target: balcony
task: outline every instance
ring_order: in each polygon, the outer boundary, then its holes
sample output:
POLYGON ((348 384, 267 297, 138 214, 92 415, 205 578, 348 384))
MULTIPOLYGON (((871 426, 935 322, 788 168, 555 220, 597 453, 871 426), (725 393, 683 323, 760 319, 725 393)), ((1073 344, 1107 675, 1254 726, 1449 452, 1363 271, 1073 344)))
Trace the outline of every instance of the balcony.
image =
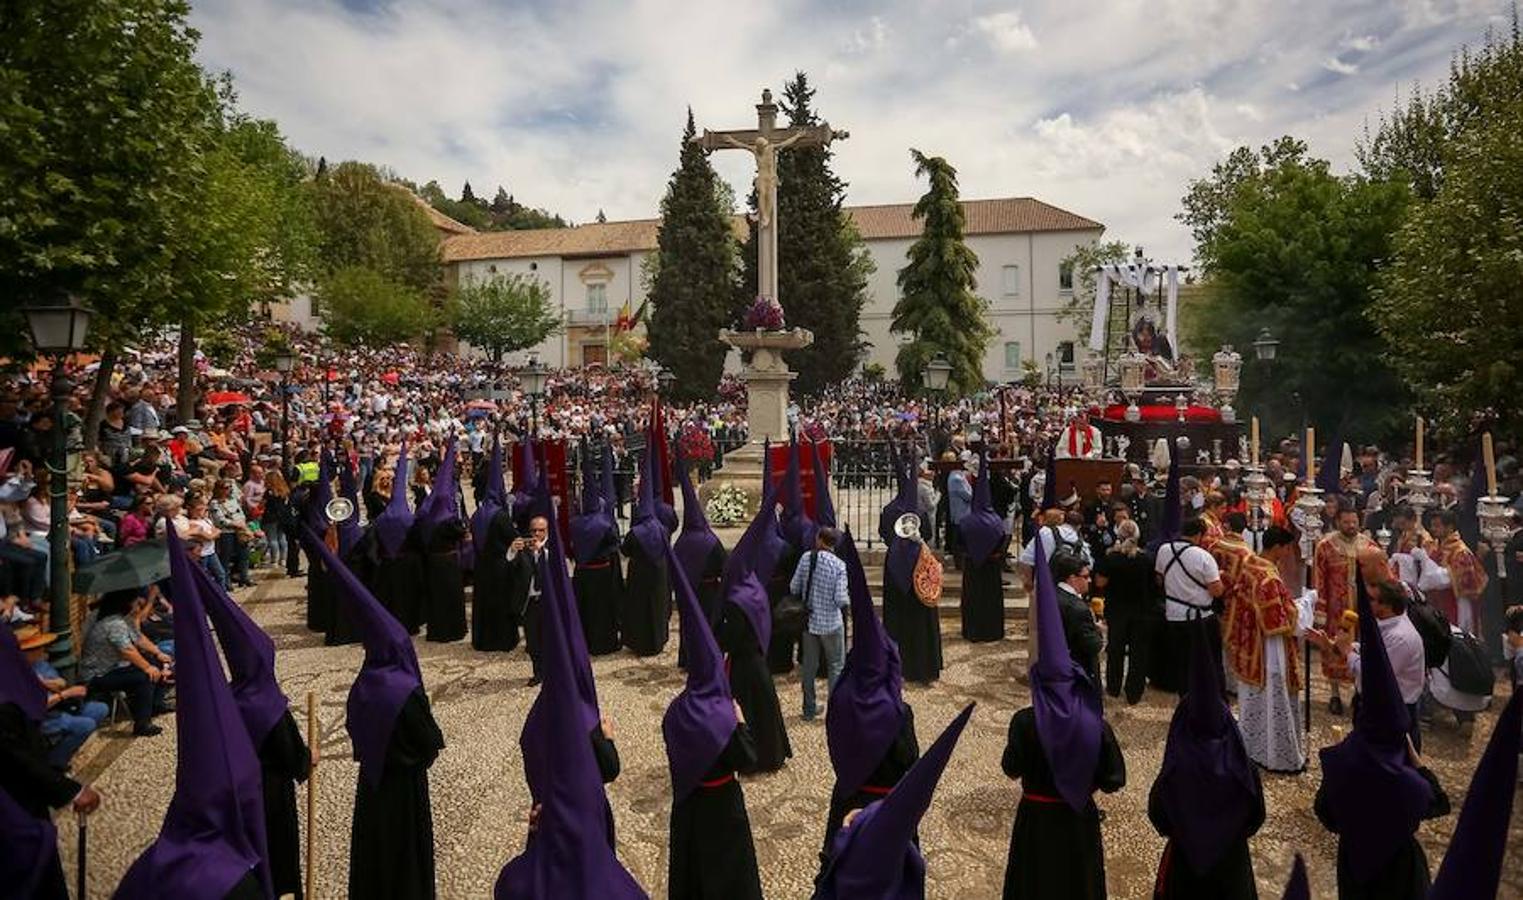
POLYGON ((586 309, 567 309, 566 314, 568 324, 587 326, 601 326, 606 322, 612 324, 617 318, 617 312, 607 309, 596 310, 586 309))

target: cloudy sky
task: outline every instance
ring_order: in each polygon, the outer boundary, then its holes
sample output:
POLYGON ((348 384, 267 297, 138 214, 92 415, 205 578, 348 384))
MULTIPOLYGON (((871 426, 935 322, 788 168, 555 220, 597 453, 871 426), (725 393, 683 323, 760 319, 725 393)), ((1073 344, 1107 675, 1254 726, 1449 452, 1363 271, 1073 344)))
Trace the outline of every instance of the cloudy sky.
MULTIPOLYGON (((953 162, 967 198, 1031 195, 1106 223, 1108 237, 1144 244, 1152 257, 1185 260, 1192 246, 1174 218, 1185 184, 1234 147, 1292 133, 1309 141, 1315 152, 1347 167, 1361 126, 1417 81, 1432 83, 1445 74, 1452 51, 1505 21, 1506 0, 1044 0, 1016 3, 826 0, 532 0, 193 0, 204 65, 234 72, 245 109, 277 120, 293 143, 311 154, 381 163, 420 183, 435 177, 453 195, 467 178, 479 195, 504 184, 520 201, 586 222, 602 208, 611 220, 652 216, 674 165, 686 108, 691 104, 701 129, 753 126, 759 92, 804 69, 818 88, 817 105, 833 126, 852 132, 838 148, 836 171, 850 183, 848 203, 910 202, 922 192, 908 160, 911 146, 953 162)), ((751 176, 744 153, 716 153, 716 165, 744 197, 751 176)))

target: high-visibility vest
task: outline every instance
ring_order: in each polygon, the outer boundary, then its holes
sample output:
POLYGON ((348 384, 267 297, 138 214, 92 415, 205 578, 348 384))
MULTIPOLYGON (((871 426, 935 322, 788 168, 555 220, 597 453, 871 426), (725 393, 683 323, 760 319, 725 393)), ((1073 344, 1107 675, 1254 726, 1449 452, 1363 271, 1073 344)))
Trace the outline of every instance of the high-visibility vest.
POLYGON ((319 474, 319 466, 317 462, 313 461, 297 463, 298 481, 299 484, 314 483, 318 480, 319 474))

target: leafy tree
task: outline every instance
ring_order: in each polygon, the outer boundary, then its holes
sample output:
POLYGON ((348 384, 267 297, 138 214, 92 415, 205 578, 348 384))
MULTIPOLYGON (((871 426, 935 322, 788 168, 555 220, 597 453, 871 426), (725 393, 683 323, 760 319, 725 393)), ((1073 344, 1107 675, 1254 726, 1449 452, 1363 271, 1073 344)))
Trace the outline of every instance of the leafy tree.
POLYGON ((948 388, 958 394, 969 394, 984 387, 983 362, 986 349, 995 332, 986 321, 987 301, 975 294, 978 257, 965 243, 965 214, 960 203, 956 171, 943 157, 928 157, 916 148, 910 150, 917 177, 927 177, 930 185, 913 210, 914 218, 923 222, 921 235, 906 253, 909 264, 898 272, 897 281, 901 296, 892 310, 891 332, 911 335, 911 341, 900 348, 896 358, 901 383, 912 389, 919 388, 924 365, 940 353, 953 365, 948 388))
POLYGON ((1429 94, 1417 88, 1402 106, 1382 116, 1373 134, 1367 129, 1355 152, 1366 174, 1376 180, 1405 180, 1416 197, 1424 201, 1433 200, 1442 189, 1455 149, 1471 127, 1484 127, 1496 117, 1507 115, 1523 95, 1523 37, 1520 33, 1517 5, 1513 5, 1510 31, 1501 35, 1489 30, 1479 51, 1464 49, 1453 58, 1447 82, 1429 94))
POLYGON ((680 148, 678 168, 673 172, 661 208, 662 219, 659 228, 653 280, 648 295, 654 308, 648 327, 650 355, 675 374, 674 391, 682 398, 711 397, 720 379, 727 347, 718 339, 718 333, 729 321, 736 274, 736 243, 726 209, 720 206, 719 181, 704 150, 691 140, 696 132, 690 109, 680 148))
POLYGON ((1326 161, 1308 157, 1306 145, 1287 136, 1255 153, 1239 147, 1206 178, 1191 183, 1179 217, 1197 237, 1196 255, 1211 288, 1191 309, 1189 322, 1202 346, 1226 343, 1246 351, 1261 328, 1268 327, 1281 342, 1274 366, 1248 362, 1243 368, 1240 408, 1257 410, 1282 434, 1297 427, 1303 414, 1313 423, 1353 439, 1382 439, 1404 418, 1406 392, 1388 362, 1391 349, 1366 317, 1378 268, 1391 256, 1391 238, 1410 197, 1403 185, 1332 175, 1326 161))
POLYGON ((1445 147, 1442 179, 1431 202, 1415 204, 1394 240, 1394 262, 1381 274, 1380 287, 1370 318, 1391 346, 1392 365, 1405 377, 1441 430, 1458 439, 1470 435, 1484 421, 1506 434, 1523 426, 1523 371, 1517 354, 1523 340, 1523 170, 1523 93, 1518 93, 1509 108, 1498 104, 1486 119, 1473 122, 1445 147))
POLYGON ((549 286, 537 277, 514 273, 481 281, 471 281, 455 290, 452 304, 455 334, 472 345, 487 352, 496 364, 506 354, 533 347, 561 330, 562 320, 552 304, 549 286))
POLYGON ((310 185, 319 237, 318 256, 322 270, 330 274, 343 269, 358 267, 373 269, 387 279, 422 292, 436 286, 441 273, 438 235, 424 212, 406 190, 384 181, 375 166, 348 160, 331 169, 328 178, 310 185))
POLYGON ((381 347, 415 339, 433 329, 438 323, 437 311, 421 290, 403 282, 391 279, 378 270, 360 266, 350 266, 338 270, 326 276, 320 287, 325 332, 333 341, 350 346, 381 347))
POLYGON ((506 217, 515 205, 512 197, 499 185, 493 200, 489 207, 490 212, 496 217, 506 217))
POLYGON ((467 180, 463 187, 460 202, 464 204, 470 204, 474 205, 477 201, 470 184, 467 180))
MULTIPOLYGON (((873 265, 867 246, 842 209, 847 184, 831 171, 832 153, 828 147, 794 147, 779 153, 778 224, 779 299, 790 326, 809 328, 814 334, 813 346, 786 354, 792 368, 799 373, 796 388, 810 395, 851 376, 866 347, 860 331, 860 315, 873 265)), ((812 104, 815 91, 801 71, 785 87, 780 105, 794 127, 818 126, 821 120, 812 104)), ((735 319, 757 294, 755 222, 743 255, 745 273, 734 311, 735 319)), ((749 207, 756 211, 754 190, 749 207)))
MULTIPOLYGON (((1058 315, 1058 319, 1072 323, 1087 343, 1092 323, 1097 287, 1096 269, 1100 266, 1126 262, 1132 248, 1124 241, 1108 241, 1076 246, 1073 252, 1060 263, 1071 272, 1073 290, 1069 299, 1058 315)), ((1121 345, 1129 324, 1117 316, 1112 318, 1106 339, 1106 347, 1113 348, 1121 345)))

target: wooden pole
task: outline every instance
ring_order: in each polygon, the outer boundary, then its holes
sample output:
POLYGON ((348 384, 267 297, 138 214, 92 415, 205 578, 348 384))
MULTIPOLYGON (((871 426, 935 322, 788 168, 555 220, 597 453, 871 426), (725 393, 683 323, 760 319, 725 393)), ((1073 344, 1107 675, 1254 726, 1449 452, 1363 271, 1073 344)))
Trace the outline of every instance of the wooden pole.
POLYGON ((1483 456, 1487 480, 1488 496, 1497 496, 1497 483, 1493 439, 1490 432, 1483 433, 1482 442, 1483 456))
MULTIPOLYGON (((315 897, 316 847, 316 817, 317 765, 314 759, 309 764, 307 787, 306 879, 305 884, 305 897, 311 900, 315 897)), ((318 727, 318 721, 315 691, 308 691, 307 698, 309 760, 319 745, 321 737, 318 727)))
POLYGON ((1257 416, 1251 417, 1251 464, 1255 466, 1259 465, 1260 457, 1260 441, 1259 420, 1257 416))
POLYGON ((78 830, 77 867, 77 897, 81 900, 87 896, 87 822, 88 814, 84 813, 77 814, 78 830))

